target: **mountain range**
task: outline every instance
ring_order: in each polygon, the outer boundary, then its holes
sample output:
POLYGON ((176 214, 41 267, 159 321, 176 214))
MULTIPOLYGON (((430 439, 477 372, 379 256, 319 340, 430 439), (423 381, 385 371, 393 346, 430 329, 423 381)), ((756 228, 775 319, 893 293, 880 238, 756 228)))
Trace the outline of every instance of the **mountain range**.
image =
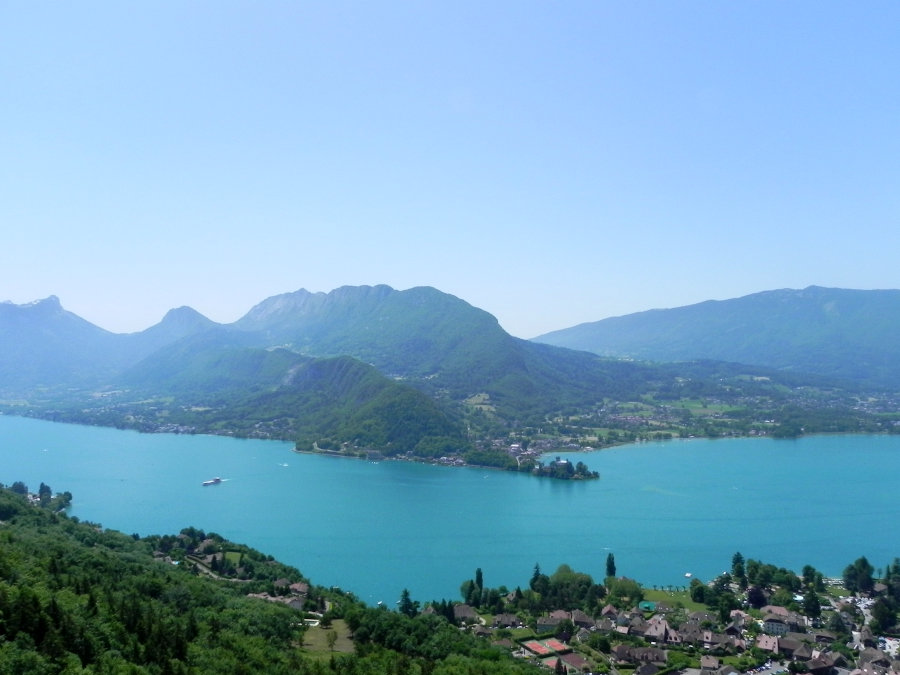
POLYGON ((545 334, 533 339, 541 343, 588 351, 605 356, 666 362, 708 359, 764 366, 783 371, 815 374, 849 380, 868 386, 900 388, 900 290, 852 290, 811 286, 801 290, 785 289, 768 291, 722 301, 712 300, 678 308, 654 310, 601 320, 545 334))
POLYGON ((115 335, 65 310, 56 296, 24 305, 0 303, 0 403, 15 413, 150 430, 188 430, 297 440, 300 445, 325 449, 349 444, 429 457, 466 446, 473 433, 497 434, 596 409, 607 401, 629 401, 654 396, 668 400, 688 390, 733 399, 769 388, 767 397, 813 380, 806 373, 885 386, 900 383, 895 328, 900 326, 900 291, 848 291, 812 288, 801 291, 774 291, 740 299, 644 313, 577 326, 529 341, 507 335, 493 316, 453 296, 426 286, 400 291, 382 285, 340 288, 328 293, 293 292, 266 298, 233 324, 217 324, 187 306, 169 311, 159 324, 138 333, 115 335))

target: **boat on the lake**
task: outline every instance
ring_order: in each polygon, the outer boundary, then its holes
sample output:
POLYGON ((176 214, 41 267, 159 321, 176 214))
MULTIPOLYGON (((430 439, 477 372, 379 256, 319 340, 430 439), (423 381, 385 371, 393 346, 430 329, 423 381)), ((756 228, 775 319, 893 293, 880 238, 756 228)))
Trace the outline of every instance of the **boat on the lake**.
POLYGON ((223 480, 219 477, 215 477, 215 478, 201 482, 203 486, 208 486, 220 484, 223 480))

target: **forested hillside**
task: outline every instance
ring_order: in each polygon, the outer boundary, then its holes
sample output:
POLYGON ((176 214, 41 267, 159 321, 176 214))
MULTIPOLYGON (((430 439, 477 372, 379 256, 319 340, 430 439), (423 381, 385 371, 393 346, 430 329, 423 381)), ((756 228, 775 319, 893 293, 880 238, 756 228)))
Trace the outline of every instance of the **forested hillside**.
MULTIPOLYGON (((259 552, 194 528, 185 528, 178 536, 130 536, 66 516, 49 497, 40 505, 28 503, 21 482, 8 489, 0 487, 0 672, 32 675, 106 673, 155 674, 207 674, 293 673, 302 675, 408 673, 509 675, 539 672, 435 616, 411 617, 361 606, 351 595, 310 585, 296 569, 288 567, 259 552), (367 632, 353 649, 318 648, 308 640, 306 618, 322 619, 325 611, 329 621, 341 621, 345 613, 360 624, 383 626, 377 633, 367 632), (278 601, 288 584, 298 591, 291 604, 278 601)), ((48 495, 50 488, 42 485, 41 495, 48 495)))

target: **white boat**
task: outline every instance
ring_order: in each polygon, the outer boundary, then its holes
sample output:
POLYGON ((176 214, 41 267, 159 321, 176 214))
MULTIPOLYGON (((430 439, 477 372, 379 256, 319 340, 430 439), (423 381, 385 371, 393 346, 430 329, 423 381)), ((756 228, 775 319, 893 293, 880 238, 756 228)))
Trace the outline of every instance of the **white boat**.
POLYGON ((219 477, 215 477, 215 478, 201 482, 203 486, 208 486, 220 484, 223 480, 219 477))

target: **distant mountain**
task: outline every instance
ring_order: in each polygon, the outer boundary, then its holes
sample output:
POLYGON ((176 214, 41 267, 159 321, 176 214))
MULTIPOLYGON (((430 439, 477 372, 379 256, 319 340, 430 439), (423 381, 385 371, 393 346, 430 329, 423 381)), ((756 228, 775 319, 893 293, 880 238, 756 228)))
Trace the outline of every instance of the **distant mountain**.
POLYGON ((499 421, 544 420, 549 411, 588 405, 607 396, 630 396, 642 390, 647 374, 639 366, 516 339, 504 332, 494 317, 454 297, 429 287, 398 291, 386 286, 343 287, 326 294, 302 290, 263 300, 235 324, 219 325, 186 307, 170 311, 160 323, 138 334, 112 334, 63 310, 56 298, 29 305, 4 305, 5 315, 0 315, 0 352, 9 356, 0 386, 7 398, 60 411, 78 410, 81 418, 102 424, 126 424, 139 428, 230 428, 253 434, 250 422, 283 439, 311 434, 344 438, 350 429, 360 437, 383 438, 397 448, 401 435, 428 431, 428 436, 460 438, 460 407, 465 399, 476 397, 478 410, 499 421), (342 387, 341 394, 327 393, 323 372, 346 382, 351 371, 364 386, 358 391, 342 387), (151 400, 156 411, 165 411, 165 425, 135 402, 151 400), (357 415, 369 415, 365 425, 357 415), (369 434, 358 432, 368 424, 369 434))
POLYGON ((57 296, 51 297, 20 306, 8 302, 0 303, 0 391, 9 393, 31 388, 72 386, 101 380, 114 372, 118 349, 116 336, 63 309, 57 296))
POLYGON ((304 290, 272 297, 254 307, 232 327, 254 335, 259 346, 282 346, 312 356, 349 355, 373 365, 383 373, 415 384, 424 390, 456 400, 486 393, 504 417, 525 416, 609 396, 637 393, 646 374, 636 365, 600 359, 593 355, 539 345, 510 336, 500 326, 495 317, 451 295, 426 286, 402 291, 383 286, 342 287, 329 293, 310 293, 304 290))
MULTIPOLYGON (((822 372, 799 360, 820 334, 812 317, 824 310, 804 309, 809 316, 796 323, 804 303, 792 297, 781 298, 779 314, 765 294, 725 314, 695 310, 663 329, 655 324, 647 333, 648 346, 663 332, 662 346, 728 346, 716 355, 699 348, 698 357, 623 349, 623 354, 660 360, 706 359, 704 363, 661 365, 597 356, 573 341, 578 350, 518 339, 506 334, 493 316, 455 297, 427 287, 398 291, 386 286, 341 287, 329 293, 293 292, 266 299, 233 324, 216 324, 186 306, 169 312, 159 324, 137 334, 112 334, 62 309, 56 297, 26 305, 0 304, 0 403, 11 412, 27 411, 44 417, 146 430, 197 431, 294 440, 306 445, 372 447, 388 452, 414 452, 422 456, 440 456, 467 446, 467 437, 496 438, 514 429, 546 427, 549 421, 613 415, 613 423, 622 420, 606 403, 618 401, 674 401, 686 395, 739 404, 775 405, 790 388, 813 381, 802 372, 822 372), (789 379, 770 369, 710 363, 709 359, 766 364, 753 348, 758 340, 763 355, 794 354, 788 347, 807 331, 788 366, 799 374, 789 379), (676 328, 698 330, 682 337, 676 328)), ((824 311, 849 336, 846 315, 857 334, 849 352, 869 355, 856 366, 875 363, 877 341, 872 325, 881 305, 864 311, 846 301, 829 300, 824 311), (870 338, 869 353, 861 347, 870 338)), ((847 377, 853 374, 835 366, 827 374, 847 377)), ((808 289, 799 295, 819 293, 825 289, 808 289)), ((823 339, 818 359, 829 344, 823 339)), ((884 371, 892 364, 878 360, 884 371)))
POLYGON ((503 331, 493 316, 455 297, 428 287, 422 287, 401 291, 383 285, 339 288, 329 293, 310 293, 304 290, 269 298, 253 308, 233 325, 237 329, 258 334, 260 344, 283 345, 301 353, 322 356, 349 354, 374 365, 387 374, 403 377, 419 378, 455 372, 461 368, 467 369, 470 377, 480 377, 488 363, 502 357, 514 339, 503 331))
POLYGON ((204 316, 190 307, 183 306, 178 308, 170 310, 159 323, 143 331, 126 335, 123 342, 129 345, 129 360, 141 359, 152 353, 181 339, 202 333, 220 325, 204 316))
POLYGON ((170 311, 160 323, 142 332, 124 335, 109 332, 63 309, 57 296, 51 296, 45 299, 21 305, 6 302, 0 303, 0 391, 9 394, 40 389, 44 390, 101 385, 158 349, 189 335, 201 332, 216 324, 188 307, 170 311))
POLYGON ((534 338, 535 342, 588 351, 601 355, 667 362, 706 359, 744 363, 851 380, 870 385, 900 387, 900 290, 848 290, 812 286, 802 290, 774 290, 723 301, 708 301, 679 308, 649 311, 587 323, 534 338))

